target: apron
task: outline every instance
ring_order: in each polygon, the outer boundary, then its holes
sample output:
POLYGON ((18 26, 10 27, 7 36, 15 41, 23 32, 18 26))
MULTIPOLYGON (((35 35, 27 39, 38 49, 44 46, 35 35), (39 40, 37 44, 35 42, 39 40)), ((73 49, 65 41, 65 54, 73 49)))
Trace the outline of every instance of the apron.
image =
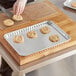
MULTIPOLYGON (((0 4, 7 9, 8 8, 14 7, 13 6, 13 4, 17 1, 15 0, 0 0, 0 4)), ((35 1, 33 0, 27 0, 27 3, 35 1)))

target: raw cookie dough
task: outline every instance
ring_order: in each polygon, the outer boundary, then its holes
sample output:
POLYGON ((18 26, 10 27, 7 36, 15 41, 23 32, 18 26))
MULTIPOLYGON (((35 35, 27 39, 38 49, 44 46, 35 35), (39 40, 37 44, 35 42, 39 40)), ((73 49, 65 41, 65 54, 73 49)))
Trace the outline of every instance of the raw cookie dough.
POLYGON ((13 20, 18 21, 22 21, 23 19, 24 18, 20 15, 14 15, 12 18, 13 20))
POLYGON ((5 26, 10 26, 14 25, 14 21, 10 19, 7 19, 3 21, 3 22, 5 26))
POLYGON ((38 37, 36 32, 35 31, 31 31, 27 33, 27 37, 30 38, 34 38, 38 37))
POLYGON ((76 8, 76 2, 72 2, 71 5, 72 7, 76 8))
POLYGON ((50 32, 50 28, 46 26, 44 28, 43 26, 40 30, 40 32, 44 34, 48 34, 50 32))
POLYGON ((51 35, 49 38, 50 41, 54 42, 58 42, 60 40, 58 35, 51 35))
POLYGON ((16 43, 23 43, 24 41, 24 37, 20 35, 18 36, 14 36, 13 41, 16 43))

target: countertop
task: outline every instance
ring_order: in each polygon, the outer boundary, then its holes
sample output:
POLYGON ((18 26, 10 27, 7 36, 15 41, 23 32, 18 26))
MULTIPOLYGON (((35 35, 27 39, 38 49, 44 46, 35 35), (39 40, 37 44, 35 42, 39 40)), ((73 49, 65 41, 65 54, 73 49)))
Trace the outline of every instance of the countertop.
MULTIPOLYGON (((48 8, 53 11, 54 10, 55 10, 53 14, 49 15, 46 16, 42 18, 38 18, 37 17, 36 13, 35 12, 33 12, 38 10, 41 9, 37 7, 36 8, 37 4, 31 5, 32 8, 32 5, 35 9, 34 8, 34 11, 33 11, 29 10, 34 13, 33 16, 34 14, 33 18, 31 15, 30 17, 32 18, 30 19, 35 19, 35 20, 35 21, 30 20, 30 22, 25 25, 25 24, 21 26, 21 25, 16 26, 2 30, 2 32, 0 36, 1 36, 1 39, 0 40, 3 45, 7 50, 7 52, 9 52, 18 63, 18 64, 22 65, 31 61, 36 60, 43 57, 47 56, 47 55, 59 52, 64 49, 72 46, 76 44, 76 36, 75 35, 76 31, 74 30, 76 27, 76 23, 61 11, 54 5, 48 1, 43 1, 45 2, 40 3, 40 5, 46 4, 47 5, 50 7, 51 7, 53 8, 48 8), (43 50, 42 51, 35 54, 23 57, 19 56, 9 44, 4 40, 3 35, 6 33, 10 32, 14 30, 18 30, 17 29, 26 27, 40 22, 45 21, 46 20, 52 20, 53 21, 57 24, 59 24, 57 25, 61 28, 71 36, 71 41, 67 43, 64 44, 65 46, 60 45, 58 48, 58 46, 54 48, 51 48, 43 50), (28 62, 27 60, 28 57, 28 62), (68 27, 69 25, 69 29, 68 27), (36 21, 36 19, 37 18, 37 19, 36 21)), ((29 7, 28 5, 27 7, 29 7)), ((27 15, 30 16, 29 15, 31 14, 27 15)), ((1 16, 3 16, 2 14, 1 16)), ((25 13, 24 14, 25 16, 25 13)), ((41 16, 41 13, 40 14, 41 16)))

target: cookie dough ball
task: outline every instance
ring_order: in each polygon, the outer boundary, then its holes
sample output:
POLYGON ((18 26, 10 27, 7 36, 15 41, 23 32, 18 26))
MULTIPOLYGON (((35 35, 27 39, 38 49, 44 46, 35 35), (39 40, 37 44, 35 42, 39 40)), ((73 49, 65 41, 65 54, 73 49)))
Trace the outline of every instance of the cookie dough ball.
POLYGON ((38 37, 36 32, 35 31, 31 31, 27 33, 27 37, 30 38, 37 38, 38 37))
POLYGON ((12 18, 13 20, 18 21, 22 21, 23 19, 24 18, 20 15, 14 15, 12 18))
POLYGON ((14 36, 13 41, 16 43, 23 43, 24 41, 24 37, 20 35, 21 36, 14 36))
POLYGON ((53 42, 58 42, 60 39, 58 35, 53 35, 49 37, 49 40, 53 42))
POLYGON ((46 26, 44 28, 43 26, 40 30, 40 32, 44 34, 48 34, 50 32, 50 28, 46 26))
POLYGON ((14 21, 10 19, 7 19, 3 21, 3 22, 5 26, 10 26, 14 25, 14 21))
POLYGON ((72 7, 76 8, 76 2, 72 2, 71 5, 72 7))

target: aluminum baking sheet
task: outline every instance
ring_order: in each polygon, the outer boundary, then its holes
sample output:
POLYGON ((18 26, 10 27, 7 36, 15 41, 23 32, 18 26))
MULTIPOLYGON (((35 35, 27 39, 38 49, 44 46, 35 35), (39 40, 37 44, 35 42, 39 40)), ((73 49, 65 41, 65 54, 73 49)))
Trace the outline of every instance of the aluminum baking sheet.
POLYGON ((76 8, 72 7, 71 4, 72 2, 76 2, 76 0, 67 0, 64 2, 64 6, 71 8, 76 10, 76 8))
POLYGON ((71 39, 69 35, 67 34, 61 29, 52 21, 46 21, 33 25, 32 26, 21 29, 8 33, 4 35, 4 37, 8 43, 12 46, 19 55, 24 56, 25 56, 38 52, 48 48, 51 48, 58 45, 68 41, 71 39), (19 43, 21 44, 15 43, 13 41, 13 37, 16 35, 23 35, 25 40, 24 43, 19 43), (26 33, 30 31, 33 30, 37 32, 38 36, 38 37, 33 39, 29 39, 26 34, 26 33), (46 35, 41 33, 40 31, 40 27, 41 28, 45 26, 48 26, 50 28, 51 32, 47 34, 46 35), (60 37, 60 40, 57 42, 52 42, 49 40, 49 36, 52 35, 53 35, 56 34, 60 37))

